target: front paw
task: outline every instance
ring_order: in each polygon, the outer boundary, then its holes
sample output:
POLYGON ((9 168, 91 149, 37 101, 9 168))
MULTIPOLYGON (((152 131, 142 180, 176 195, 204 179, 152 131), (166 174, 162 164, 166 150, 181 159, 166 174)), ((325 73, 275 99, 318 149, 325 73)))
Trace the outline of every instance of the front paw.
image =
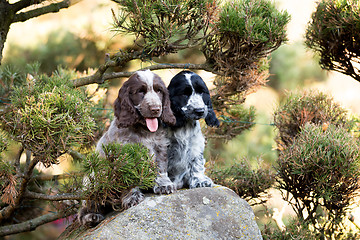
POLYGON ((89 227, 94 227, 100 223, 104 218, 104 217, 102 214, 93 212, 89 212, 85 210, 81 210, 78 216, 78 221, 79 221, 81 225, 89 227))
POLYGON ((175 185, 173 184, 168 184, 170 185, 160 186, 154 186, 153 191, 154 189, 154 193, 159 194, 170 194, 176 191, 175 185))
POLYGON ((127 209, 136 205, 137 205, 145 199, 144 195, 140 190, 140 189, 136 187, 137 188, 133 188, 123 194, 121 198, 122 206, 125 209, 127 209))
POLYGON ((153 189, 154 193, 159 194, 170 194, 176 191, 176 188, 173 182, 167 177, 162 177, 164 178, 157 178, 156 180, 156 184, 153 189))
POLYGON ((189 180, 189 188, 193 188, 208 187, 213 187, 214 183, 213 182, 209 177, 205 176, 201 177, 194 177, 189 180))

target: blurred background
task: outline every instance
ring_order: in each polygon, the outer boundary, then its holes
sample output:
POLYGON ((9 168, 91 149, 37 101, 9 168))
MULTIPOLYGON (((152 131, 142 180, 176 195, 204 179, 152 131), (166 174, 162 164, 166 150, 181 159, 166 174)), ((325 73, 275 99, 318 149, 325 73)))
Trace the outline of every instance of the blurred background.
MULTIPOLYGON (((325 72, 319 67, 316 57, 303 44, 306 27, 316 6, 316 0, 276 0, 279 9, 287 10, 291 15, 291 21, 287 29, 289 41, 271 54, 270 75, 267 86, 261 88, 247 97, 245 105, 255 107, 256 113, 255 126, 241 135, 230 141, 215 145, 209 141, 206 156, 209 162, 215 162, 228 166, 246 157, 255 167, 258 161, 263 161, 270 169, 277 156, 275 149, 275 131, 272 125, 273 119, 273 112, 287 92, 296 91, 302 89, 318 89, 333 96, 335 100, 352 113, 360 114, 360 84, 353 79, 342 74, 334 72, 325 72)), ((84 0, 67 9, 63 9, 58 13, 44 15, 27 21, 23 23, 12 24, 5 46, 3 65, 10 64, 15 67, 20 68, 26 64, 36 61, 41 64, 40 70, 49 74, 57 69, 58 65, 75 69, 80 72, 90 73, 104 62, 105 53, 114 53, 133 44, 133 36, 121 37, 112 30, 112 8, 116 12, 117 5, 108 0, 84 0)), ((68 221, 64 220, 42 226, 33 233, 20 234, 8 237, 5 239, 55 239, 64 229, 68 221)), ((279 192, 271 189, 271 197, 267 204, 267 208, 261 207, 254 208, 259 225, 266 221, 264 212, 270 211, 283 213, 284 218, 293 214, 291 208, 282 201, 279 192)), ((198 54, 185 51, 175 56, 169 56, 163 61, 174 62, 190 62, 201 63, 204 59, 198 54)), ((110 81, 108 91, 106 108, 111 108, 122 80, 110 81)), ((162 70, 157 72, 166 83, 180 70, 162 70)), ((212 88, 213 75, 203 71, 197 72, 207 83, 209 88, 212 88)), ((49 170, 57 173, 66 171, 69 167, 65 159, 61 164, 49 170)), ((134 70, 144 67, 141 62, 133 61, 128 68, 134 70)))

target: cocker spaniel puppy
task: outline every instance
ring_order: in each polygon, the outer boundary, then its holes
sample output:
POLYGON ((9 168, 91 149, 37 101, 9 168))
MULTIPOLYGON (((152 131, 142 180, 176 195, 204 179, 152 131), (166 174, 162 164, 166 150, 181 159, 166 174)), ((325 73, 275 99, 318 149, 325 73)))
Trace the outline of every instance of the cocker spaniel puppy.
POLYGON ((207 125, 219 127, 219 122, 213 110, 208 88, 200 76, 190 71, 182 71, 173 77, 168 87, 171 104, 171 108, 176 118, 176 126, 169 126, 168 137, 170 140, 170 145, 168 149, 168 174, 170 178, 174 183, 177 189, 184 187, 194 188, 201 187, 209 187, 213 186, 213 181, 204 174, 205 170, 205 161, 203 154, 205 144, 205 140, 202 134, 199 119, 204 118, 207 125))
MULTIPOLYGON (((101 138, 98 143, 96 149, 100 155, 104 155, 102 146, 112 142, 124 143, 140 143, 149 149, 150 155, 153 156, 158 168, 158 174, 153 191, 160 194, 169 194, 175 191, 175 187, 169 178, 167 172, 167 149, 169 142, 166 136, 166 132, 162 125, 163 123, 171 126, 175 124, 175 118, 170 108, 170 102, 168 92, 164 83, 159 76, 146 69, 145 71, 138 71, 127 80, 120 89, 118 96, 114 104, 114 113, 115 117, 107 131, 101 138)), ((92 207, 85 206, 80 211, 78 218, 81 224, 93 226, 100 222, 103 218, 102 214, 93 210, 92 207)), ((121 200, 123 208, 127 209, 132 206, 136 205, 144 199, 144 195, 141 193, 139 188, 135 187, 128 191, 121 200)))

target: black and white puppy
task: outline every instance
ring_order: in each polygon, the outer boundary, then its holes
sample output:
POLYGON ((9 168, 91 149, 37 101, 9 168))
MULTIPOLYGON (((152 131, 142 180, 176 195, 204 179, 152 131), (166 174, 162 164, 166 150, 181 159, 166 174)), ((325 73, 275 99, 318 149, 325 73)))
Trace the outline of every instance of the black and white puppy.
POLYGON ((201 187, 209 187, 213 186, 213 181, 205 175, 205 160, 203 155, 205 144, 205 140, 202 134, 199 119, 204 118, 207 125, 218 127, 219 121, 216 116, 213 109, 208 88, 201 77, 195 73, 190 71, 182 71, 173 77, 168 87, 171 104, 171 108, 176 118, 176 126, 169 126, 168 135, 170 141, 170 145, 168 149, 168 175, 175 185, 177 189, 184 187, 194 188, 201 187))

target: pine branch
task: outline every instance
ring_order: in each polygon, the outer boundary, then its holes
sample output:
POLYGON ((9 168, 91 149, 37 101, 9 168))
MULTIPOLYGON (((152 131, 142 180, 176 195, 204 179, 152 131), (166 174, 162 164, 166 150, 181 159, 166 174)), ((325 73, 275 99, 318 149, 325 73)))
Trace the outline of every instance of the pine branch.
MULTIPOLYGON (((106 54, 105 59, 105 64, 99 66, 99 67, 95 74, 85 77, 77 79, 74 80, 74 87, 78 87, 94 83, 102 84, 108 79, 104 79, 104 74, 107 69, 111 67, 120 67, 125 66, 125 64, 135 59, 143 59, 144 57, 143 52, 131 49, 125 52, 121 51, 113 56, 106 54), (110 59, 115 59, 113 60, 110 59)), ((125 71, 124 75, 118 76, 121 77, 126 77, 130 76, 132 73, 129 75, 125 71)), ((108 78, 110 79, 115 78, 117 77, 111 77, 113 78, 108 78)))
MULTIPOLYGON (((91 84, 94 83, 103 83, 104 81, 122 77, 130 77, 135 72, 119 72, 107 73, 99 74, 99 72, 96 72, 96 73, 90 76, 85 77, 73 80, 74 87, 78 87, 91 84)), ((200 70, 204 70, 210 72, 217 73, 207 64, 192 64, 188 63, 184 64, 183 63, 179 64, 168 64, 164 63, 166 64, 160 64, 154 65, 140 69, 141 70, 149 69, 150 70, 172 69, 185 69, 200 70)))
POLYGON ((75 176, 81 176, 84 174, 80 172, 73 172, 70 174, 68 173, 56 175, 40 175, 32 178, 32 180, 39 181, 55 181, 64 179, 71 178, 75 176))
POLYGON ((169 63, 162 63, 160 64, 154 65, 144 68, 145 69, 153 70, 170 69, 185 69, 200 70, 204 70, 210 72, 216 73, 212 67, 208 64, 200 64, 182 63, 177 64, 169 63))
POLYGON ((119 65, 114 61, 107 61, 107 62, 99 67, 95 74, 85 77, 73 80, 74 86, 77 87, 78 87, 94 83, 102 84, 105 81, 103 76, 104 76, 105 71, 110 67, 114 67, 119 65))
POLYGON ((36 199, 53 201, 72 200, 82 200, 81 194, 70 194, 66 193, 53 195, 49 195, 41 193, 38 193, 30 191, 26 191, 24 195, 24 198, 32 199, 36 199))
POLYGON ((74 4, 74 2, 76 3, 79 1, 64 0, 62 1, 57 3, 53 3, 49 5, 42 7, 37 8, 33 10, 30 10, 26 12, 22 12, 15 15, 13 22, 23 22, 32 18, 36 17, 49 13, 53 13, 58 12, 62 9, 67 8, 74 4))
POLYGON ((30 0, 22 0, 12 4, 12 8, 14 11, 15 12, 19 11, 23 9, 32 5, 38 4, 47 0, 36 0, 38 1, 30 0))
POLYGON ((22 223, 11 225, 0 227, 0 237, 13 234, 35 230, 37 227, 42 225, 56 220, 62 218, 69 216, 75 213, 75 210, 74 210, 67 212, 63 212, 51 213, 32 219, 22 223))

